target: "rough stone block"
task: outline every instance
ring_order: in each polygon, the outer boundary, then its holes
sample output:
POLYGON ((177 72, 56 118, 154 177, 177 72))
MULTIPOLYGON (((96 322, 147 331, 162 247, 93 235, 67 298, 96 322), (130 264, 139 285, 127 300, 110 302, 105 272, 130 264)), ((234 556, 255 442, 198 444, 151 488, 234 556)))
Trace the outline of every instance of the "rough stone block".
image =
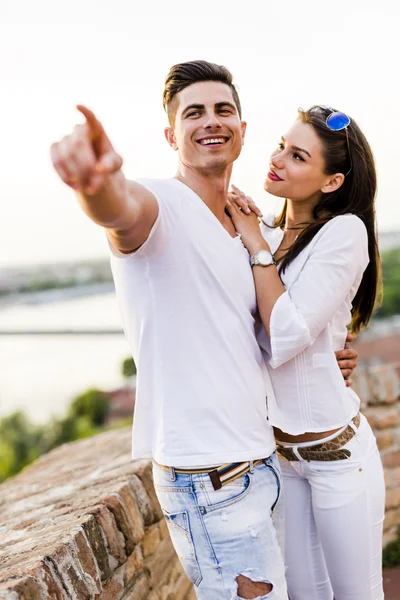
POLYGON ((153 524, 157 520, 153 508, 152 502, 143 484, 137 476, 133 475, 130 479, 128 483, 131 488, 136 499, 141 514, 145 525, 146 526, 153 524))
POLYGON ((135 473, 138 477, 142 483, 150 499, 152 504, 155 521, 158 521, 164 518, 164 516, 157 497, 154 487, 152 475, 152 465, 150 461, 146 461, 136 467, 135 473))
POLYGON ((158 552, 147 557, 144 562, 145 568, 150 573, 151 587, 155 590, 162 583, 164 583, 165 578, 169 576, 171 569, 174 565, 175 561, 178 561, 173 547, 169 540, 162 540, 160 544, 158 552))
POLYGON ((387 468, 396 467, 400 466, 400 450, 395 450, 385 453, 382 459, 384 467, 387 468))
MULTIPOLYGON (((126 561, 125 544, 125 539, 121 531, 119 531, 113 513, 104 505, 99 505, 92 513, 103 535, 103 540, 105 540, 108 552, 117 562, 118 567, 126 561)), ((110 567, 115 568, 115 564, 112 560, 110 567)), ((110 555, 109 557, 109 563, 110 561, 110 555)))
POLYGON ((396 369, 394 365, 388 364, 390 365, 380 365, 376 367, 371 367, 368 371, 371 395, 370 399, 370 403, 383 404, 390 404, 396 402, 400 395, 400 387, 399 380, 396 369))
POLYGON ((49 598, 53 600, 64 600, 66 594, 62 583, 55 570, 52 565, 47 564, 43 561, 39 561, 27 569, 28 574, 32 576, 37 581, 42 592, 43 598, 49 598))
POLYGON ((398 467, 393 468, 389 469, 386 469, 385 473, 387 480, 387 488, 396 488, 400 487, 400 466, 398 467))
POLYGON ((63 584, 63 586, 73 598, 83 598, 90 597, 91 591, 87 585, 80 565, 70 548, 64 544, 60 544, 50 556, 45 557, 46 563, 52 562, 54 566, 55 570, 63 584))
POLYGON ((122 532, 125 538, 126 546, 126 551, 129 555, 133 550, 135 546, 144 536, 144 529, 143 520, 132 492, 128 486, 121 487, 118 493, 113 493, 102 499, 102 503, 104 503, 114 515, 118 527, 122 532))
POLYGON ((150 585, 149 580, 146 574, 142 572, 138 577, 131 587, 126 590, 123 596, 123 600, 148 600, 150 592, 150 585))
POLYGON ((143 570, 144 563, 142 547, 138 544, 127 560, 123 567, 124 571, 124 583, 127 588, 132 582, 136 578, 137 574, 143 570))
POLYGON ((391 530, 391 529, 400 525, 400 508, 396 508, 387 511, 385 517, 384 526, 384 530, 385 532, 391 530))
POLYGON ((74 542, 76 554, 82 570, 86 584, 88 588, 93 596, 97 594, 102 590, 101 575, 98 565, 90 544, 82 529, 75 534, 74 538, 74 542))
POLYGON ((380 432, 375 432, 377 443, 379 450, 382 450, 391 447, 394 443, 394 434, 390 431, 382 431, 380 432))
POLYGON ((144 558, 151 554, 157 551, 159 547, 161 539, 160 533, 160 529, 158 524, 154 524, 147 530, 144 538, 142 543, 143 545, 143 552, 144 558))
POLYGON ((122 573, 117 573, 108 579, 103 585, 103 591, 101 595, 101 600, 118 600, 123 597, 124 590, 124 586, 122 573))
POLYGON ((391 489, 386 491, 386 510, 400 507, 400 489, 391 489))
POLYGON ((184 600, 192 589, 192 584, 183 572, 183 574, 182 575, 174 587, 174 592, 176 600, 184 600))
POLYGON ((384 548, 390 543, 396 540, 397 540, 398 536, 397 528, 394 528, 384 533, 383 538, 383 548, 384 548))
POLYGON ((110 564, 110 557, 106 547, 104 536, 98 523, 94 516, 88 519, 81 525, 91 547, 99 569, 101 579, 104 580, 108 578, 114 567, 114 565, 110 564))
POLYGON ((360 398, 361 404, 361 411, 367 406, 371 399, 369 380, 366 369, 362 367, 359 367, 353 372, 352 377, 353 383, 352 388, 360 398))

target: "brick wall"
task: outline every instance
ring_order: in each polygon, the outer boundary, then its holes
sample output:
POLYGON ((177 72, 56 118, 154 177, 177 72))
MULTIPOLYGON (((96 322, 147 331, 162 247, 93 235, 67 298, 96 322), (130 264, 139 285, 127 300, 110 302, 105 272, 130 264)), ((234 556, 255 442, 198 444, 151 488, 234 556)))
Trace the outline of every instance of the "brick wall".
MULTIPOLYGON (((131 432, 129 427, 108 432, 89 439, 65 445, 42 457, 18 475, 0 485, 0 600, 85 599, 124 600, 194 600, 194 595, 174 553, 152 485, 151 466, 148 460, 130 461, 131 432)), ((384 544, 392 540, 400 521, 400 365, 386 365, 372 368, 359 368, 354 378, 354 387, 362 399, 363 410, 375 431, 385 468, 387 494, 384 544)))
POLYGON ((359 367, 355 372, 353 378, 354 382, 353 386, 361 399, 361 408, 363 413, 367 417, 376 436, 384 467, 386 486, 386 514, 384 526, 384 546, 395 538, 397 534, 397 529, 400 524, 400 377, 400 363, 366 368, 359 367))
POLYGON ((106 600, 193 600, 191 585, 184 574, 176 557, 153 489, 150 462, 145 460, 132 462, 130 458, 130 427, 108 432, 89 439, 65 445, 42 457, 18 475, 0 485, 0 596, 1 600, 79 599, 100 598, 106 600))

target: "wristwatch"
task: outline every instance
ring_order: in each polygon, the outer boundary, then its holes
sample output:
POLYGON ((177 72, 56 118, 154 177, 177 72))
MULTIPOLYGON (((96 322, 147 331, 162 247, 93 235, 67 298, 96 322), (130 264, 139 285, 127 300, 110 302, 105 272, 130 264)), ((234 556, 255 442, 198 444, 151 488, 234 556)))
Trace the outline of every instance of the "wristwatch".
POLYGON ((250 265, 253 266, 257 265, 264 266, 276 265, 276 262, 273 256, 268 250, 262 249, 250 257, 250 265))

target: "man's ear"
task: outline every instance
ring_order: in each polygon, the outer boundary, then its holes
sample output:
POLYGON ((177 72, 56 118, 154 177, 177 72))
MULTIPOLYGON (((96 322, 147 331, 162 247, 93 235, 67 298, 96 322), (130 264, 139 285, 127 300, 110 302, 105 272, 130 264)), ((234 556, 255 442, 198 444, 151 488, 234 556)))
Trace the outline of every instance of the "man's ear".
POLYGON ((345 179, 345 176, 341 173, 337 173, 331 176, 330 176, 326 184, 320 189, 324 193, 328 193, 333 192, 340 188, 343 183, 345 179))
POLYGON ((176 141, 174 130, 172 127, 168 127, 164 129, 164 131, 165 137, 170 146, 176 151, 178 148, 176 141))
POLYGON ((244 144, 245 136, 247 128, 247 122, 243 121, 241 121, 241 125, 242 139, 242 145, 244 144))

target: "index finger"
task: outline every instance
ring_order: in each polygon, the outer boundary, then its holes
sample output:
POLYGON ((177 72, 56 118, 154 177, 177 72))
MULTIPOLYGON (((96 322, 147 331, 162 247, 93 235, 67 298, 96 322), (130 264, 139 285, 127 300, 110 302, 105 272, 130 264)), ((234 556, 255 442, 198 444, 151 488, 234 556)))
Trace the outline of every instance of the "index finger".
POLYGON ((76 107, 84 116, 87 122, 91 134, 92 140, 94 140, 105 134, 104 129, 100 122, 92 111, 83 105, 77 105, 76 107))

